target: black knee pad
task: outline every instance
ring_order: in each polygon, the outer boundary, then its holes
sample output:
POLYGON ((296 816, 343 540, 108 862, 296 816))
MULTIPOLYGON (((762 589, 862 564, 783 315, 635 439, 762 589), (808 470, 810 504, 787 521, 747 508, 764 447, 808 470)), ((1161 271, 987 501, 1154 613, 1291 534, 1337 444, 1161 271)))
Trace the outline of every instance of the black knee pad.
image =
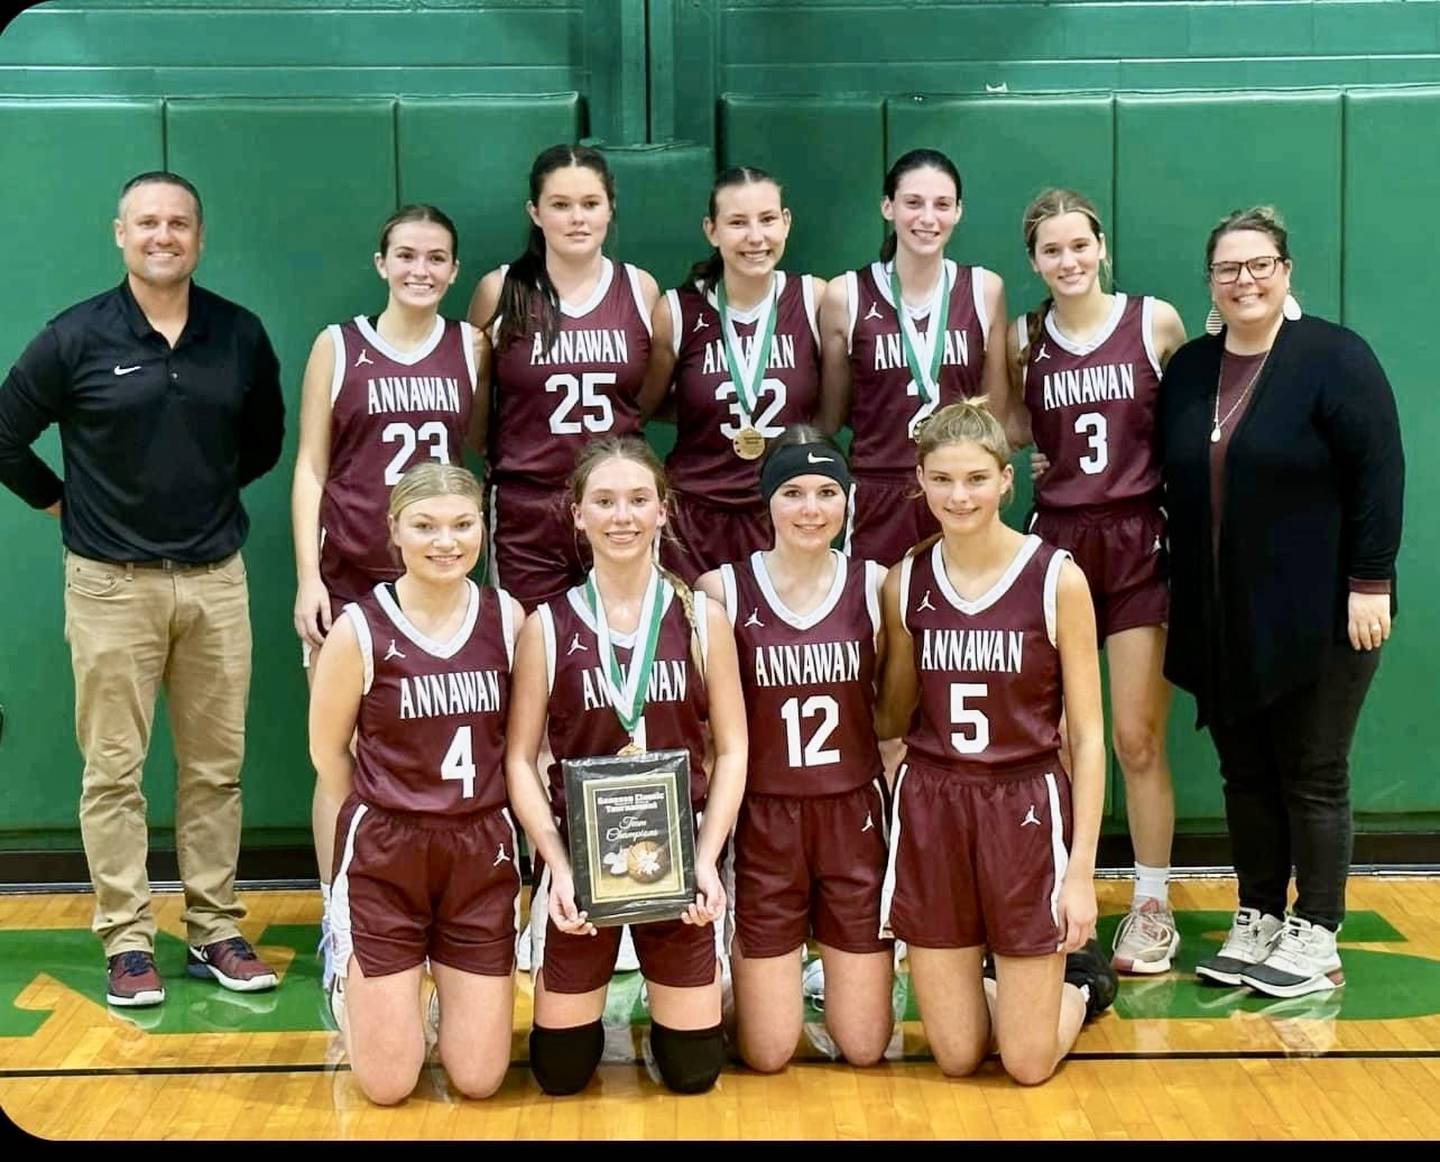
POLYGON ((650 1037, 651 1050, 658 1070, 666 1086, 675 1093, 693 1094, 706 1092, 713 1086, 725 1062, 725 1049, 722 1025, 696 1030, 676 1030, 652 1021, 650 1037))
POLYGON ((556 1029, 533 1025, 529 1040, 531 1070, 542 1090, 549 1095, 560 1096, 578 1093, 586 1087, 595 1072, 603 1052, 605 1039, 602 1022, 598 1020, 582 1026, 556 1029))

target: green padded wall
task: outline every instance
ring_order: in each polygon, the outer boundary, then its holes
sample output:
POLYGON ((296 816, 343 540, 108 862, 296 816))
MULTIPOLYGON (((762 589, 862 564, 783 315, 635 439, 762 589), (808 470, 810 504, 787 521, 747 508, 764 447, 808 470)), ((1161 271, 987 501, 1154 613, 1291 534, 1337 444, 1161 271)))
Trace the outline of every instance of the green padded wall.
POLYGON ((609 147, 603 149, 615 179, 618 211, 605 248, 613 257, 636 264, 655 276, 662 290, 677 285, 693 263, 706 253, 706 243, 700 227, 715 169, 714 152, 707 146, 674 144, 609 147))
POLYGON ((793 220, 784 260, 786 269, 829 277, 872 260, 883 235, 879 206, 885 158, 885 130, 882 101, 877 98, 759 98, 730 96, 721 105, 721 132, 723 166, 752 165, 772 173, 783 183, 793 220))
POLYGON ((1440 200, 1440 89, 1409 92, 1348 94, 1345 101, 1344 319, 1372 345, 1397 393, 1407 465, 1406 523, 1398 568, 1401 611, 1360 723, 1352 767, 1355 806, 1358 811, 1392 814, 1434 810, 1440 797, 1433 774, 1440 740, 1435 707, 1437 688, 1436 644, 1440 642, 1440 523, 1434 518, 1440 475, 1433 449, 1440 445, 1440 415, 1435 388, 1436 369, 1440 367, 1440 336, 1433 319, 1440 288, 1431 223, 1440 200))
MULTIPOLYGON (((0 316, 0 362, 7 368, 49 318, 73 303, 118 284, 124 270, 111 231, 119 188, 126 176, 162 165, 162 114, 160 101, 51 102, 0 102, 0 171, 10 176, 0 213, 12 273, 9 306, 0 316)), ((58 523, 7 496, 0 506, 0 540, 6 551, 6 612, 0 656, 0 701, 6 716, 0 751, 1 836, 22 835, 34 843, 50 832, 73 832, 82 771, 75 739, 69 653, 63 638, 61 550, 58 523)), ((59 435, 52 427, 35 448, 58 472, 60 465, 59 435)))

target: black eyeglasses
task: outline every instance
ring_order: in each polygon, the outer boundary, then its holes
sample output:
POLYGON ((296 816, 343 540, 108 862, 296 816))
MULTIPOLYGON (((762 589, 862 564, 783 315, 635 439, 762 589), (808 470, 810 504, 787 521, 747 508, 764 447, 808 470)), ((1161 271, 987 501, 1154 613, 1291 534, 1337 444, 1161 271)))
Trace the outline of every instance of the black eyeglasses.
POLYGON ((1286 260, 1277 255, 1257 256, 1244 261, 1229 261, 1213 263, 1208 268, 1209 277, 1217 284, 1229 284, 1237 281, 1242 268, 1247 269, 1255 281, 1264 281, 1274 274, 1278 264, 1286 260))

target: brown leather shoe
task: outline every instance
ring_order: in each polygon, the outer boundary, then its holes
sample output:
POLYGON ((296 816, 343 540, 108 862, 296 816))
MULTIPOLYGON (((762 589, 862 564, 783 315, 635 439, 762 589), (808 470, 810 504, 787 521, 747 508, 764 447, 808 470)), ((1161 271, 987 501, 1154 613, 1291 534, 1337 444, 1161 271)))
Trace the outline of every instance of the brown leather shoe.
POLYGON ((165 991, 151 952, 134 950, 115 954, 107 959, 108 971, 107 1003, 122 1007, 140 1007, 158 1005, 165 1000, 165 991))
POLYGON ((238 936, 201 946, 191 946, 188 953, 186 970, 189 975, 200 978, 212 977, 227 989, 240 992, 262 991, 276 987, 278 980, 277 974, 259 958, 250 944, 243 937, 238 936))

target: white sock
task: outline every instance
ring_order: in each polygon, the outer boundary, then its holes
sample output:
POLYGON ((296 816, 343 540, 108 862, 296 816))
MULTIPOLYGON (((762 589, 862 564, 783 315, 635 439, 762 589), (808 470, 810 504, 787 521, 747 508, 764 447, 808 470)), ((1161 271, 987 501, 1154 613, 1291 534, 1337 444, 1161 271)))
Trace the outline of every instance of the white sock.
POLYGON ((324 918, 328 920, 330 909, 331 885, 322 881, 319 885, 322 898, 322 914, 324 918))
POLYGON ((1170 867, 1151 867, 1135 862, 1135 877, 1134 900, 1137 904, 1145 898, 1158 899, 1161 903, 1168 904, 1168 882, 1170 875, 1170 867))

